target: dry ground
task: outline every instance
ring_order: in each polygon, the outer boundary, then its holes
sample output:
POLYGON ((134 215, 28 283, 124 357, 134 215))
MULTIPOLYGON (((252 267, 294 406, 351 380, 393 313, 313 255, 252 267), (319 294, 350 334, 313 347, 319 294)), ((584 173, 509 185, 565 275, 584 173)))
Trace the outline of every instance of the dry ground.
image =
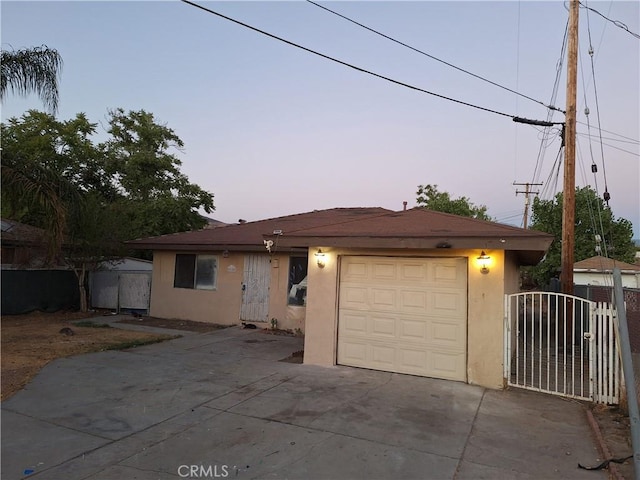
MULTIPOLYGON (((1 385, 0 399, 5 400, 25 386, 46 364, 55 359, 85 353, 114 349, 124 349, 174 338, 169 335, 164 335, 113 328, 100 328, 79 325, 72 323, 92 317, 93 322, 99 325, 105 325, 100 319, 108 320, 102 313, 90 314, 78 312, 62 312, 52 313, 34 312, 30 314, 3 316, 0 323, 1 365, 0 373, 1 385), (70 327, 75 334, 69 335, 59 332, 70 327)), ((218 326, 179 320, 164 320, 146 317, 140 320, 132 317, 126 323, 202 332, 219 328, 218 326)))

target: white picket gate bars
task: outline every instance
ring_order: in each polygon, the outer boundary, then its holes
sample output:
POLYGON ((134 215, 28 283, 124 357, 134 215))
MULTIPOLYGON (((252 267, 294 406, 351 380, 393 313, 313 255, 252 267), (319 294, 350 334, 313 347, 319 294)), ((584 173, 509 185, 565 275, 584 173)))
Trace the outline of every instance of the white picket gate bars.
POLYGON ((545 292, 527 292, 505 296, 505 345, 504 374, 506 385, 605 404, 619 404, 622 376, 617 336, 617 319, 614 307, 607 303, 597 303, 569 295, 545 292))

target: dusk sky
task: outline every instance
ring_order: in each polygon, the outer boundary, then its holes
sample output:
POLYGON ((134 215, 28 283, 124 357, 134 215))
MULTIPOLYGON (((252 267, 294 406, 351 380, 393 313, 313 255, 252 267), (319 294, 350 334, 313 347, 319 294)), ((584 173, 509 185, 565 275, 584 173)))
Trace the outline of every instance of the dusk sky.
MULTIPOLYGON (((557 97, 551 100, 568 14, 565 2, 455 2, 318 2, 332 10, 435 57, 536 100, 529 99, 483 81, 380 36, 305 1, 277 2, 195 2, 215 11, 336 59, 424 90, 506 114, 500 115, 462 105, 381 79, 319 57, 179 1, 151 2, 57 2, 1 1, 2 49, 47 45, 58 50, 64 61, 58 119, 67 120, 84 111, 90 120, 104 125, 108 109, 147 110, 184 140, 185 150, 177 153, 190 180, 215 195, 216 211, 208 216, 224 222, 249 221, 333 207, 378 206, 400 211, 403 201, 414 207, 418 184, 437 184, 439 189, 487 206, 489 215, 501 222, 521 226, 524 198, 512 183, 545 183, 538 189, 546 200, 562 189, 562 169, 555 162, 561 144, 556 127, 545 138, 543 128, 513 123, 511 115, 546 121, 548 103, 565 109, 566 63, 562 65, 557 97)), ((589 185, 603 193, 606 182, 614 215, 632 221, 636 238, 640 238, 640 39, 595 13, 581 7, 576 185, 589 185), (589 51, 589 36, 594 50, 593 77, 589 51), (604 147, 599 146, 598 115, 601 123, 604 147), (593 162, 599 167, 595 179, 590 167, 593 162), (590 111, 588 128, 585 107, 590 111)), ((623 23, 632 33, 640 34, 640 2, 583 2, 610 19, 623 23)), ((8 96, 2 106, 2 120, 23 114, 29 108, 44 109, 38 98, 8 96)), ((556 111, 551 121, 562 122, 565 115, 556 111)))

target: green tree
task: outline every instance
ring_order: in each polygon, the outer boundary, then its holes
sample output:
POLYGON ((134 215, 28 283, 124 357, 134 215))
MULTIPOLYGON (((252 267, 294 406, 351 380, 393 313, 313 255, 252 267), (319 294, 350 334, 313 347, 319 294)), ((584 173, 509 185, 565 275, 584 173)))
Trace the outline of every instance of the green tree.
MULTIPOLYGON (((57 175, 38 165, 21 164, 14 149, 14 159, 8 159, 7 144, 13 139, 7 139, 3 130, 2 175, 2 200, 12 199, 14 208, 27 205, 29 210, 37 210, 46 217, 47 230, 50 234, 48 253, 50 261, 61 246, 66 216, 64 203, 60 197, 59 187, 56 183, 57 175), (5 194, 7 187, 10 191, 5 194)), ((4 101, 9 92, 24 96, 32 92, 38 94, 46 107, 54 114, 57 110, 59 94, 58 81, 62 67, 62 58, 56 50, 45 46, 32 48, 8 51, 3 49, 0 53, 0 100, 4 101)), ((48 135, 46 129, 42 135, 48 135)))
POLYGON ((417 205, 431 210, 484 220, 493 220, 487 214, 487 207, 483 205, 477 206, 472 203, 469 198, 465 197, 451 198, 450 194, 446 192, 440 192, 436 185, 426 184, 428 185, 419 185, 416 193, 417 197, 416 199, 417 205))
MULTIPOLYGON (((632 239, 633 235, 632 223, 624 218, 615 218, 612 211, 591 187, 577 187, 576 192, 575 223, 575 250, 574 254, 576 262, 599 254, 628 263, 633 263, 635 256, 635 247, 632 239), (598 235, 601 242, 597 241, 598 235)), ((563 202, 563 193, 558 193, 553 199, 549 200, 534 199, 532 210, 532 218, 531 229, 537 230, 552 234, 555 238, 541 263, 531 269, 531 275, 537 284, 543 286, 548 285, 550 279, 558 275, 561 263, 562 216, 563 202)))
POLYGON ((5 50, 1 51, 0 80, 0 99, 4 99, 8 91, 18 95, 25 96, 32 92, 38 94, 46 108, 52 113, 56 113, 59 99, 58 82, 62 67, 62 59, 57 50, 43 46, 9 51, 5 50))
POLYGON ((188 180, 179 170, 180 161, 168 151, 174 145, 181 148, 183 143, 172 130, 155 122, 152 114, 143 111, 126 113, 120 109, 108 114, 110 139, 103 143, 94 143, 92 139, 97 127, 81 113, 69 121, 59 121, 49 114, 30 110, 19 119, 12 118, 0 127, 3 140, 2 165, 2 211, 4 216, 46 229, 50 237, 51 259, 63 256, 66 263, 73 267, 79 280, 82 309, 87 307, 84 285, 86 273, 96 268, 101 261, 123 255, 123 241, 132 238, 170 233, 203 227, 206 222, 198 213, 199 208, 211 213, 214 208, 213 196, 188 180), (34 200, 45 189, 43 196, 56 199, 54 206, 34 200), (53 221, 50 212, 55 208, 61 212, 62 224, 53 221), (34 189, 25 195, 24 182, 34 189))
POLYGON ((208 213, 214 210, 213 195, 190 182, 186 176, 180 172, 181 162, 170 150, 182 151, 184 144, 173 130, 156 122, 153 114, 140 110, 126 113, 121 108, 110 112, 108 119, 110 138, 102 147, 105 152, 107 172, 118 178, 118 189, 122 195, 122 210, 127 213, 128 224, 131 228, 131 238, 158 235, 203 228, 207 221, 198 213, 199 208, 208 213))

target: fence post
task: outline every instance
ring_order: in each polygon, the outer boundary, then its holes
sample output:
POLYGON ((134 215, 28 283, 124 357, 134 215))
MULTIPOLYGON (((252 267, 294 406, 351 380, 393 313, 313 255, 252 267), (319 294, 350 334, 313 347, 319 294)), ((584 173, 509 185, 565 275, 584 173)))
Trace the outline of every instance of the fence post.
POLYGON ((614 297, 618 314, 618 319, 620 334, 621 352, 625 382, 627 386, 627 396, 629 411, 631 434, 632 438, 635 476, 636 480, 640 480, 640 420, 632 359, 626 313, 624 302, 624 298, 621 273, 620 269, 617 267, 613 269, 614 297))

